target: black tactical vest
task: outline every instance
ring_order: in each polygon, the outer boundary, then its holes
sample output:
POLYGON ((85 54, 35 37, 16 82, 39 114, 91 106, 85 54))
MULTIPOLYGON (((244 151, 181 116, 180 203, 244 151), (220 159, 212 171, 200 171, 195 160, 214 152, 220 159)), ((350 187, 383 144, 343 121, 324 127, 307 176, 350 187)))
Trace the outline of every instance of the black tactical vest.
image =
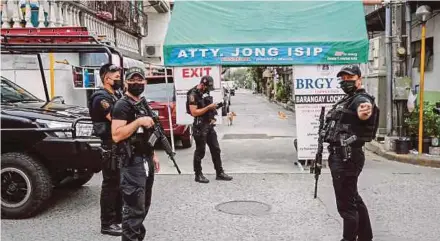
POLYGON ((106 117, 96 113, 96 110, 93 110, 93 102, 96 97, 101 95, 105 96, 105 99, 110 100, 111 100, 113 104, 119 99, 114 95, 110 94, 109 92, 102 88, 100 88, 100 89, 93 93, 89 99, 88 103, 89 113, 93 123, 93 135, 97 136, 104 140, 109 139, 111 139, 111 123, 106 117))
MULTIPOLYGON (((153 153, 153 148, 149 146, 147 142, 149 137, 152 133, 152 128, 148 129, 141 127, 136 131, 128 138, 127 139, 129 143, 132 147, 132 153, 134 154, 141 155, 145 154, 146 155, 152 155, 153 153)), ((135 119, 145 116, 149 116, 151 117, 146 108, 137 108, 136 106, 136 102, 132 99, 126 95, 125 95, 120 99, 122 99, 130 103, 133 107, 135 111, 135 119)))
POLYGON ((186 110, 189 115, 191 115, 190 106, 189 108, 190 99, 189 99, 191 95, 193 95, 197 96, 195 100, 197 103, 197 108, 199 109, 204 107, 203 99, 201 98, 200 97, 200 93, 197 89, 197 86, 191 88, 187 93, 186 110))
POLYGON ((351 96, 347 96, 337 102, 327 114, 326 116, 325 131, 324 142, 331 143, 339 143, 342 138, 347 138, 355 134, 358 140, 352 145, 357 145, 361 146, 366 142, 372 141, 375 137, 377 131, 380 111, 375 102, 375 98, 365 92, 358 92, 351 96), (353 111, 349 108, 355 99, 360 96, 364 96, 370 100, 373 106, 372 115, 368 120, 363 121, 358 118, 357 111, 353 111))

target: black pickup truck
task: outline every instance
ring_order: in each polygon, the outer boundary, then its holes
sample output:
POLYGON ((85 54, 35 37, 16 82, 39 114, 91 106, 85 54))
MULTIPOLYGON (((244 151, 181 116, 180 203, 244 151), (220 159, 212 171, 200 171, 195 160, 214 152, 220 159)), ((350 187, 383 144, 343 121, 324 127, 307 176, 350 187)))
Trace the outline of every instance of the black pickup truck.
POLYGON ((99 139, 92 136, 92 126, 88 117, 88 108, 66 105, 61 98, 55 98, 50 101, 41 100, 8 79, 1 77, 1 210, 2 216, 10 218, 24 218, 32 216, 42 209, 46 202, 51 196, 53 188, 59 186, 75 188, 79 187, 88 182, 94 174, 100 171, 101 153, 101 143, 99 139))

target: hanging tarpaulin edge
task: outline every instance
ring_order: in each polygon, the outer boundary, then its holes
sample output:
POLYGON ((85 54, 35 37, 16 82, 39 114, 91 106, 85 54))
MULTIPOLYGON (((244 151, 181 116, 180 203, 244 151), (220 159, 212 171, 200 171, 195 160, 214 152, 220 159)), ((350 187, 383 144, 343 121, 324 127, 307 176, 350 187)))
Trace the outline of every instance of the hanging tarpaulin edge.
POLYGON ((368 38, 362 1, 192 1, 178 0, 175 5, 164 42, 164 65, 169 66, 229 65, 290 65, 366 63, 368 58, 368 38))

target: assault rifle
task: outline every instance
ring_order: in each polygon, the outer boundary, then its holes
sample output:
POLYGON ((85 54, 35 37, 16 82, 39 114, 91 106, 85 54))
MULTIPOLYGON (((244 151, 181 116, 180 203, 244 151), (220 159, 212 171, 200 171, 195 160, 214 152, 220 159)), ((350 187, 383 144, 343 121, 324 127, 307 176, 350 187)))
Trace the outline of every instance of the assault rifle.
POLYGON ((323 144, 324 132, 323 134, 324 121, 325 109, 324 105, 321 109, 319 120, 318 142, 318 149, 316 154, 315 159, 310 169, 310 172, 315 174, 315 181, 314 198, 317 198, 317 192, 319 175, 321 174, 322 162, 323 144))
POLYGON ((144 97, 140 97, 142 98, 136 103, 135 102, 135 107, 138 111, 138 112, 142 114, 144 108, 146 110, 148 115, 153 119, 154 123, 153 127, 153 131, 148 141, 148 144, 153 147, 158 139, 160 141, 165 151, 169 157, 172 161, 178 173, 181 174, 181 172, 174 158, 175 155, 169 142, 159 121, 159 119, 157 115, 152 111, 144 97))

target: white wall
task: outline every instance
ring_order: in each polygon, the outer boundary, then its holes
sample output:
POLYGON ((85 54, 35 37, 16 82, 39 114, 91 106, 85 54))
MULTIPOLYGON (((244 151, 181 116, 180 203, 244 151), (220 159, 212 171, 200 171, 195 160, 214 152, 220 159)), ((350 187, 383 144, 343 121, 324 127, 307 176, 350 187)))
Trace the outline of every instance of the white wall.
MULTIPOLYGON (((45 100, 45 95, 37 58, 35 55, 1 55, 1 75, 13 81, 41 99, 45 100)), ((73 89, 73 79, 71 66, 62 64, 55 63, 55 82, 54 91, 55 96, 62 96, 67 104, 86 106, 86 90, 77 90, 73 89)), ((61 61, 67 59, 71 65, 79 66, 79 54, 75 53, 70 53, 68 54, 54 54, 55 61, 61 61)), ((51 88, 50 84, 49 65, 49 59, 48 54, 42 54, 42 60, 45 71, 46 81, 48 89, 50 95, 51 88)))
MULTIPOLYGON (((440 91, 440 13, 433 18, 429 20, 426 24, 426 38, 433 37, 433 45, 434 49, 433 58, 433 67, 432 71, 425 71, 425 90, 430 91, 440 91)), ((421 29, 420 25, 416 25, 412 30, 412 41, 417 41, 421 39, 421 29)), ((414 79, 417 84, 420 80, 420 74, 417 68, 413 68, 412 74, 412 78, 414 79)))
POLYGON ((150 8, 151 11, 148 11, 148 35, 142 39, 142 52, 144 52, 145 45, 160 45, 160 53, 161 59, 157 58, 149 58, 149 62, 154 64, 163 65, 163 41, 165 40, 165 36, 167 31, 168 25, 170 18, 170 13, 158 13, 150 8))

